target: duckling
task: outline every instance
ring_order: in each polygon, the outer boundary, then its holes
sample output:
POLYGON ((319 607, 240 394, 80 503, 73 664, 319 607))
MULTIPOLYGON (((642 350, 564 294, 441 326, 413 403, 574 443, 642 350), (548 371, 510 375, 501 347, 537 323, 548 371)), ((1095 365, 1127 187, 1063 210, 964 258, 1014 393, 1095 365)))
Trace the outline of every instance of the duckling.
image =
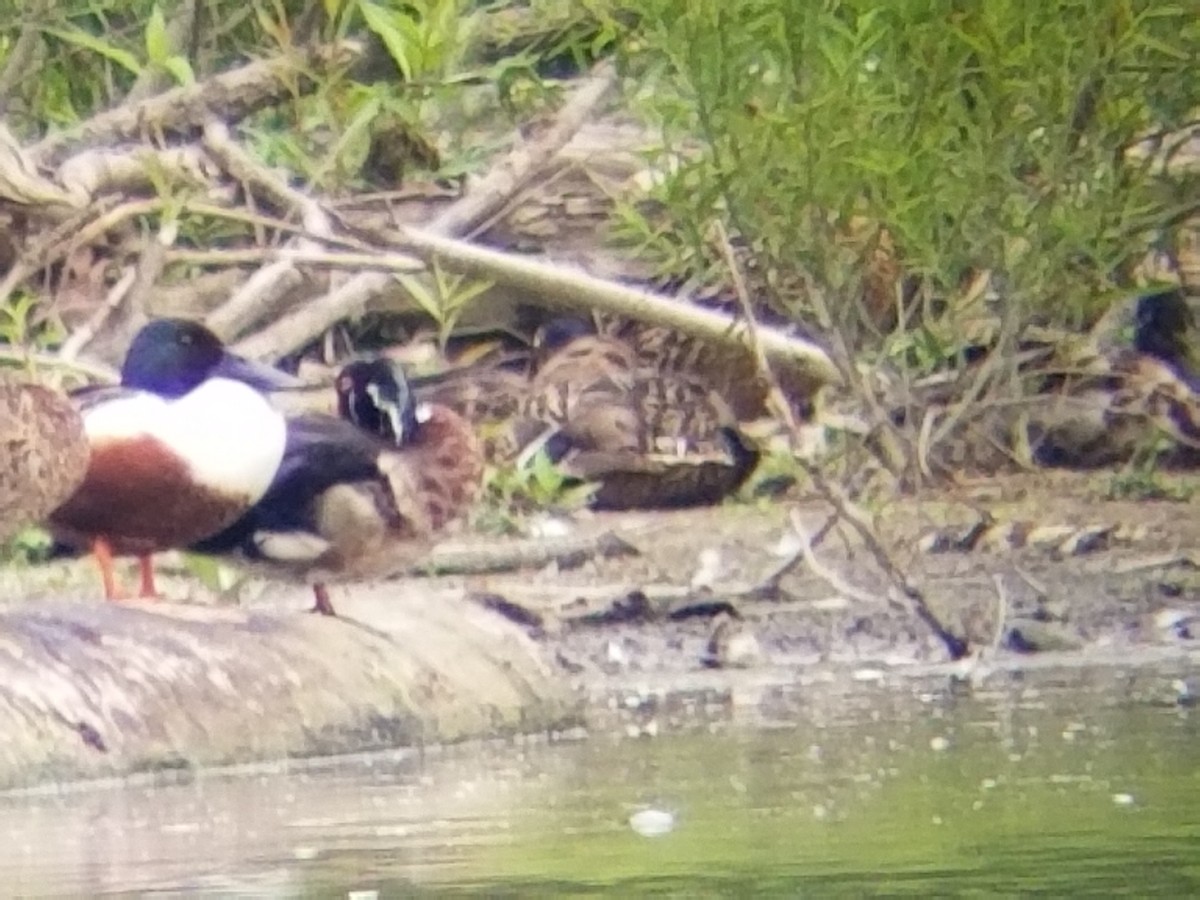
POLYGON ((120 386, 87 388, 72 395, 91 451, 84 480, 69 498, 50 513, 48 521, 57 541, 76 548, 89 548, 99 564, 106 599, 123 598, 113 571, 114 555, 137 555, 141 574, 140 597, 156 597, 151 554, 187 545, 221 531, 242 516, 268 489, 283 459, 286 437, 284 418, 258 390, 291 385, 291 379, 283 373, 230 354, 215 335, 199 323, 182 319, 161 319, 150 322, 135 336, 123 365, 120 386))
POLYGON ((384 577, 432 546, 432 537, 465 512, 481 487, 483 464, 481 447, 467 422, 448 408, 417 403, 401 367, 392 361, 378 359, 349 363, 335 379, 339 417, 311 413, 287 418, 287 447, 277 475, 267 494, 232 527, 191 547, 197 552, 232 557, 270 573, 302 578, 313 584, 315 603, 312 612, 336 616, 327 587, 329 580, 384 577))
POLYGON ((24 525, 40 521, 70 495, 82 481, 88 465, 89 449, 80 415, 66 396, 41 385, 4 380, 0 382, 0 444, 3 448, 4 458, 0 473, 0 540, 8 538, 24 525))

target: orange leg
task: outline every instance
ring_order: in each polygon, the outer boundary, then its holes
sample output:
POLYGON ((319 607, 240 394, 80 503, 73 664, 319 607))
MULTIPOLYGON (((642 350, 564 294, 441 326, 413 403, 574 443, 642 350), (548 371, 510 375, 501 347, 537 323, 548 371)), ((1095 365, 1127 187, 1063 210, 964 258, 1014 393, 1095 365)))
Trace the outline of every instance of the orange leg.
POLYGON ((125 595, 117 583, 114 568, 113 555, 110 542, 105 537, 98 537, 93 540, 92 547, 92 552, 100 569, 106 601, 116 601, 125 599, 125 595))
POLYGON ((315 583, 313 587, 315 603, 310 612, 332 617, 338 617, 332 605, 327 586, 322 583, 315 583))
POLYGON ((156 599, 160 597, 155 585, 153 563, 150 553, 138 556, 140 575, 140 588, 139 597, 146 599, 156 599))

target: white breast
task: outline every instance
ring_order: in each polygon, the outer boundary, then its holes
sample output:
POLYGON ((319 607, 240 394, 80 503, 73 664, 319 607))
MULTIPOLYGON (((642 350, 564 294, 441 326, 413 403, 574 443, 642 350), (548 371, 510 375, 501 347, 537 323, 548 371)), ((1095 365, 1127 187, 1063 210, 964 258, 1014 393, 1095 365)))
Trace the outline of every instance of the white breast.
POLYGON ((149 393, 135 392, 84 411, 84 428, 93 446, 112 440, 150 436, 172 450, 188 467, 196 483, 256 502, 266 492, 281 462, 286 439, 284 416, 253 388, 233 380, 218 378, 209 380, 181 398, 165 399, 149 393))

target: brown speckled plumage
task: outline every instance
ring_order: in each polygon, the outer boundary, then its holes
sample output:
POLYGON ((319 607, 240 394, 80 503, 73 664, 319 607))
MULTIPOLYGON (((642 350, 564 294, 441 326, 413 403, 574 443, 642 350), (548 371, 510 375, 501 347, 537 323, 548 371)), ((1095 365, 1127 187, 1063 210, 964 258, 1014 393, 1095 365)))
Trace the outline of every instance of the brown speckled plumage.
POLYGON ((0 381, 0 443, 4 457, 0 462, 0 539, 7 538, 24 525, 41 521, 71 494, 80 483, 87 469, 89 452, 80 417, 68 398, 47 387, 8 380, 0 381))
POLYGON ((758 454, 737 431, 738 419, 725 397, 693 374, 669 367, 660 371, 647 366, 634 347, 612 336, 567 331, 562 341, 551 346, 536 341, 531 374, 523 377, 511 372, 481 372, 474 380, 466 374, 425 388, 421 397, 448 405, 474 423, 484 437, 488 457, 500 464, 509 463, 549 428, 555 429, 569 450, 559 466, 563 473, 600 484, 593 505, 604 508, 661 508, 715 503, 738 488, 758 464, 758 454))

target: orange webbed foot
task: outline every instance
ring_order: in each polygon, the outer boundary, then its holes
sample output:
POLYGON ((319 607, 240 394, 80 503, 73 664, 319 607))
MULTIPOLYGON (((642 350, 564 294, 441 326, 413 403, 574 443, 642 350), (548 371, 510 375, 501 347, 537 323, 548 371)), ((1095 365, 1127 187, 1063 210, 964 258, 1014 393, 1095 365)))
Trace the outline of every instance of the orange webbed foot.
POLYGON ((162 597, 156 589, 152 557, 148 554, 138 556, 140 575, 140 581, 139 598, 153 600, 162 597))
POLYGON ((121 588, 117 581, 114 566, 113 554, 110 542, 106 538, 98 537, 93 540, 92 551, 100 570, 105 597, 109 601, 118 601, 127 599, 127 595, 121 588))

